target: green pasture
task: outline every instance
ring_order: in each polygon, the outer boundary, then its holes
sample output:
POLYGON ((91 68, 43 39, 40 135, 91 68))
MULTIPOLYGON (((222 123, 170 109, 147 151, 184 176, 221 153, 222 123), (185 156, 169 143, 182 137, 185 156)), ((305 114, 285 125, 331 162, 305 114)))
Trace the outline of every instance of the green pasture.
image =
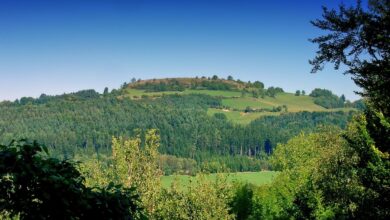
POLYGON ((125 97, 134 98, 140 98, 144 95, 152 97, 158 97, 163 95, 176 94, 180 94, 184 95, 189 94, 204 94, 218 97, 222 97, 222 104, 232 109, 226 110, 208 108, 208 114, 211 115, 218 113, 224 113, 230 121, 240 124, 247 124, 260 117, 272 115, 276 116, 282 114, 279 112, 259 112, 243 113, 244 109, 249 106, 254 109, 271 109, 279 106, 286 105, 288 109, 288 112, 294 112, 307 111, 311 112, 316 111, 348 111, 355 110, 352 108, 327 109, 315 104, 313 98, 309 96, 296 96, 291 93, 280 93, 275 96, 277 97, 253 98, 247 93, 245 97, 241 97, 241 92, 239 91, 206 90, 195 90, 187 89, 183 92, 175 91, 153 92, 145 92, 144 90, 132 89, 126 89, 125 97), (231 111, 235 109, 240 111, 231 111))
MULTIPOLYGON (((228 182, 229 181, 234 182, 234 181, 251 183, 252 184, 256 185, 260 185, 269 183, 275 178, 278 173, 279 172, 269 171, 262 171, 258 172, 248 172, 230 173, 226 173, 221 175, 227 175, 228 182)), ((161 180, 162 180, 162 186, 166 188, 170 187, 173 182, 174 182, 176 178, 180 186, 185 186, 189 184, 193 181, 195 181, 195 177, 186 175, 173 175, 169 176, 163 176, 161 180)), ((211 180, 216 180, 218 174, 209 174, 205 177, 211 180)))
POLYGON ((290 93, 278 93, 275 98, 266 96, 265 98, 256 98, 248 97, 232 98, 224 99, 222 104, 231 108, 235 108, 240 110, 244 110, 248 106, 255 109, 266 108, 271 109, 274 107, 285 105, 288 107, 288 112, 311 111, 325 111, 326 109, 322 107, 315 104, 312 97, 308 96, 296 96, 290 93))
POLYGON ((275 116, 280 115, 280 112, 256 112, 246 113, 237 111, 223 110, 219 109, 209 108, 207 112, 209 115, 213 115, 216 113, 224 113, 227 117, 227 119, 235 123, 242 124, 248 124, 252 121, 260 117, 264 116, 273 115, 275 116))

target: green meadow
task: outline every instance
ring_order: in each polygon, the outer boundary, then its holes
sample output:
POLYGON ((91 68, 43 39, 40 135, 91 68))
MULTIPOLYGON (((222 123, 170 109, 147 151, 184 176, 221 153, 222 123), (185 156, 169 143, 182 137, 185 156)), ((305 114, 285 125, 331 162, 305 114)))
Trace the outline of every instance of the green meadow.
MULTIPOLYGON (((258 172, 248 172, 230 173, 226 173, 221 175, 226 175, 229 182, 245 182, 250 183, 256 185, 261 185, 271 183, 273 179, 277 176, 278 172, 270 171, 262 171, 258 172)), ((161 180, 162 180, 162 186, 166 188, 169 188, 174 181, 177 180, 179 184, 179 186, 185 186, 196 180, 195 177, 186 175, 172 175, 170 176, 163 176, 161 180)), ((216 180, 217 176, 221 174, 209 174, 205 177, 210 180, 216 180)))
POLYGON ((180 94, 178 95, 199 94, 203 94, 222 98, 222 105, 223 105, 231 109, 219 109, 209 108, 207 112, 210 116, 216 113, 222 113, 226 115, 228 120, 238 124, 247 124, 256 119, 263 116, 276 116, 282 114, 282 112, 255 112, 245 113, 244 111, 246 107, 250 107, 254 109, 270 109, 283 105, 287 106, 288 112, 294 112, 307 111, 311 112, 318 111, 350 111, 356 109, 350 108, 345 108, 327 109, 314 103, 314 98, 307 95, 295 96, 295 94, 289 93, 279 93, 274 97, 254 98, 248 93, 243 98, 240 91, 205 90, 199 90, 187 89, 181 92, 177 91, 149 92, 145 92, 144 90, 136 89, 132 89, 128 88, 124 96, 129 98, 136 99, 143 97, 141 96, 155 97, 159 97, 163 95, 180 94))
POLYGON ((256 112, 246 113, 238 111, 223 110, 221 109, 209 108, 207 112, 209 115, 213 115, 216 113, 221 113, 225 114, 228 120, 239 124, 248 124, 252 121, 263 116, 276 116, 282 114, 279 112, 256 112))

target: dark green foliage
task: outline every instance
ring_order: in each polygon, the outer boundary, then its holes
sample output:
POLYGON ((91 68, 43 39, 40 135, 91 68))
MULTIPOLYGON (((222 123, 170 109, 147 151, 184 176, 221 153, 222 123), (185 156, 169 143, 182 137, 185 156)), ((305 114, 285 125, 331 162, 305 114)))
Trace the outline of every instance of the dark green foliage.
MULTIPOLYGON (((366 96, 368 105, 365 109, 365 113, 356 118, 350 126, 345 136, 348 143, 346 148, 350 154, 333 164, 323 163, 328 170, 328 174, 323 176, 317 185, 324 193, 324 201, 335 209, 335 213, 345 218, 370 219, 389 219, 390 213, 390 181, 390 163, 389 159, 390 133, 390 31, 390 0, 370 0, 367 7, 362 7, 360 0, 356 6, 347 8, 341 4, 338 10, 324 8, 323 18, 312 22, 313 25, 323 30, 328 31, 327 35, 321 36, 311 40, 319 46, 316 57, 309 62, 313 65, 313 72, 321 70, 326 62, 334 63, 337 70, 342 63, 347 67, 346 73, 352 74, 356 84, 364 89, 362 95, 366 96)), ((362 102, 356 104, 361 106, 362 102)))
POLYGON ((342 103, 338 98, 334 97, 318 97, 314 99, 314 103, 325 108, 329 109, 336 108, 340 108, 344 107, 343 101, 342 103))
POLYGON ((253 201, 252 200, 253 194, 253 190, 254 186, 248 183, 243 183, 245 184, 237 184, 234 189, 234 193, 232 198, 229 204, 230 210, 231 213, 235 215, 235 219, 239 220, 243 220, 248 219, 252 212, 253 201))
POLYGON ((215 112, 214 117, 221 120, 226 120, 227 118, 227 116, 225 114, 221 113, 216 113, 215 112))
POLYGON ((217 90, 233 90, 237 88, 231 84, 227 83, 226 82, 215 79, 211 80, 213 81, 203 81, 199 84, 195 84, 195 87, 192 88, 200 89, 217 90))
POLYGON ((334 95, 331 91, 326 89, 321 89, 317 88, 313 90, 310 94, 310 96, 314 97, 317 98, 315 97, 320 97, 324 96, 327 97, 334 96, 334 95))
POLYGON ((343 93, 340 97, 340 99, 344 104, 346 102, 346 98, 344 94, 343 93))
MULTIPOLYGON (((345 113, 340 111, 338 112, 311 112, 288 113, 277 116, 266 116, 251 122, 248 126, 241 129, 244 134, 247 134, 247 138, 244 143, 248 143, 248 147, 245 147, 246 151, 259 153, 259 149, 267 153, 272 152, 272 148, 276 146, 277 143, 286 143, 291 138, 297 135, 301 132, 310 132, 315 131, 318 126, 323 125, 337 125, 338 127, 345 128, 348 122, 352 117, 354 113, 353 112, 345 113), (251 134, 257 134, 255 135, 249 135, 251 134)), ((242 134, 238 130, 236 134, 242 134)))
MULTIPOLYGON (((232 90, 237 91, 242 90, 242 87, 248 88, 252 88, 258 90, 264 90, 264 84, 259 81, 245 83, 239 80, 234 80, 232 76, 228 76, 227 80, 222 79, 215 75, 211 78, 207 78, 203 77, 201 79, 197 78, 190 79, 188 78, 180 79, 182 78, 164 79, 158 80, 154 79, 128 85, 130 88, 141 89, 147 92, 175 91, 183 91, 186 89, 209 90, 220 90, 227 91, 232 90)), ((270 87, 270 94, 276 94, 283 91, 280 87, 270 87)))
POLYGON ((217 156, 207 157, 207 155, 203 156, 198 166, 198 170, 205 172, 211 173, 224 172, 241 172, 250 171, 269 170, 270 167, 268 163, 265 159, 266 157, 264 152, 259 157, 263 157, 263 160, 260 160, 253 157, 249 157, 245 155, 241 156, 242 155, 226 156, 217 156))
POLYGON ((356 100, 356 101, 352 103, 352 107, 353 107, 360 110, 364 110, 366 109, 366 105, 364 101, 365 100, 359 99, 361 100, 356 100))
MULTIPOLYGON (((328 214, 333 218, 342 219, 388 219, 390 215, 390 202, 389 198, 390 194, 390 164, 389 160, 390 128, 390 123, 383 115, 368 108, 364 114, 357 115, 349 125, 347 130, 340 136, 342 142, 337 144, 335 150, 324 154, 325 158, 316 163, 317 169, 310 171, 312 172, 304 185, 294 185, 290 187, 299 189, 293 198, 293 205, 290 212, 296 219, 305 219, 316 215, 321 210, 328 214)), ((329 146, 334 143, 325 140, 321 145, 321 140, 311 144, 329 146)), ((305 167, 301 170, 297 170, 299 175, 304 174, 305 170, 311 167, 305 167)), ((320 151, 313 149, 311 154, 315 155, 320 151)), ((326 133, 320 133, 321 136, 326 133)))
POLYGON ((244 111, 245 113, 252 112, 253 112, 253 109, 249 106, 247 106, 244 111))
POLYGON ((21 101, 18 101, 19 104, 24 105, 28 104, 32 104, 34 100, 32 97, 23 97, 19 100, 21 101))
POLYGON ((264 89, 264 83, 263 83, 259 81, 255 81, 253 84, 254 87, 260 89, 264 89))
POLYGON ((141 84, 135 88, 142 89, 143 89, 148 92, 168 91, 184 91, 185 89, 185 87, 176 80, 171 80, 167 82, 152 83, 148 82, 144 84, 141 84))
POLYGON ((110 185, 104 188, 87 188, 83 183, 83 178, 73 164, 67 161, 62 161, 45 156, 43 152, 47 153, 47 148, 41 146, 36 142, 31 143, 22 139, 20 142, 12 142, 9 146, 0 145, 0 214, 4 214, 12 216, 18 216, 22 219, 135 219, 143 216, 139 204, 138 196, 134 193, 134 189, 121 188, 120 186, 110 185))
POLYGON ((181 80, 174 79, 170 79, 158 81, 148 81, 144 83, 135 84, 130 87, 144 90, 148 92, 173 91, 183 91, 187 88, 196 89, 221 90, 236 90, 237 86, 229 81, 235 82, 233 80, 227 81, 218 79, 215 75, 212 79, 192 80, 188 82, 181 80))
POLYGON ((83 90, 73 93, 69 94, 72 96, 81 100, 91 99, 95 98, 99 98, 100 96, 100 94, 94 90, 92 89, 88 90, 83 90))
MULTIPOLYGON (((350 147, 359 159, 358 163, 352 167, 357 173, 364 188, 364 192, 357 198, 353 198, 358 207, 355 215, 365 219, 371 218, 380 219, 387 219, 390 215, 390 160, 389 156, 390 150, 390 120, 386 118, 381 114, 370 108, 365 111, 365 120, 362 118, 356 120, 355 125, 357 130, 348 132, 345 137, 348 142, 350 147)), ((339 197, 330 200, 342 199, 339 197)))
POLYGON ((310 96, 314 97, 314 103, 328 109, 335 108, 340 108, 344 107, 345 98, 344 96, 344 99, 340 98, 332 93, 330 90, 315 88, 310 94, 310 96))
POLYGON ((194 175, 199 171, 199 167, 197 163, 194 159, 186 158, 180 158, 175 156, 169 155, 162 155, 159 157, 159 161, 158 163, 161 170, 162 170, 164 175, 180 174, 189 175, 194 175))
MULTIPOLYGON (((91 98, 83 101, 76 99, 67 100, 61 96, 53 99, 45 104, 29 105, 30 106, 15 105, 11 106, 3 104, 0 105, 0 142, 5 143, 15 138, 28 137, 39 141, 47 145, 56 156, 71 158, 82 149, 95 151, 99 153, 110 152, 111 136, 132 136, 135 129, 143 129, 156 128, 160 130, 161 142, 160 153, 195 159, 199 164, 214 157, 242 155, 261 159, 264 152, 271 152, 273 147, 279 142, 283 143, 303 130, 310 131, 320 124, 332 124, 344 127, 352 113, 337 112, 333 113, 295 113, 272 117, 265 117, 255 121, 247 126, 235 125, 224 119, 224 115, 208 116, 206 111, 209 106, 216 107, 221 105, 221 100, 207 95, 190 95, 186 96, 176 95, 163 96, 158 99, 146 99, 140 100, 118 99, 110 96, 91 98)), ((240 171, 257 170, 257 166, 246 166, 242 160, 235 160, 239 164, 228 163, 231 171, 240 171)))
POLYGON ((389 106, 390 100, 390 63, 390 1, 386 0, 368 0, 368 7, 362 7, 359 0, 356 6, 346 8, 346 5, 340 5, 339 10, 333 9, 330 10, 324 7, 323 14, 323 18, 312 21, 312 24, 322 30, 327 31, 326 35, 320 36, 311 40, 313 43, 318 44, 319 49, 315 58, 309 62, 313 65, 312 73, 323 69, 325 63, 329 62, 334 63, 337 70, 341 64, 348 66, 346 73, 352 74, 354 82, 365 90, 360 93, 367 97, 372 101, 375 108, 383 112, 387 118, 390 116, 390 110, 389 106))
MULTIPOLYGON (((19 100, 17 100, 11 104, 14 105, 23 105, 32 104, 30 105, 37 104, 44 104, 55 101, 84 101, 90 99, 95 99, 100 97, 100 94, 94 90, 90 89, 92 90, 83 90, 73 93, 66 94, 54 96, 49 96, 45 94, 41 94, 40 97, 35 99, 31 97, 23 97, 19 100)), ((0 106, 4 105, 4 103, 0 101, 0 106)), ((104 94, 108 96, 108 87, 107 89, 107 93, 104 94)), ((112 93, 113 94, 116 92, 112 93)))
POLYGON ((108 87, 105 87, 103 93, 103 95, 108 95, 109 94, 109 90, 108 87))
POLYGON ((266 94, 271 97, 275 97, 276 95, 276 94, 284 92, 282 88, 278 87, 269 87, 267 90, 266 94))
POLYGON ((295 95, 296 96, 300 96, 301 94, 300 90, 296 90, 295 95))
POLYGON ((254 98, 258 98, 259 96, 259 95, 258 91, 254 90, 252 92, 252 97, 254 98))

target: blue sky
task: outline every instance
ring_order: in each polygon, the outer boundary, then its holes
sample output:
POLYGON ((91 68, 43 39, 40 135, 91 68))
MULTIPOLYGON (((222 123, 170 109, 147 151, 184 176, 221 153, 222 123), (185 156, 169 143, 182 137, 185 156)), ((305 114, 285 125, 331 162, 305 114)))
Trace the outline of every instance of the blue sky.
MULTIPOLYGON (((348 75, 343 75, 341 71, 333 70, 330 64, 324 71, 311 75, 308 60, 315 56, 316 46, 307 40, 322 34, 308 22, 321 16, 321 4, 333 7, 339 4, 341 0, 255 1, 245 0, 227 1, 209 0, 153 1, 95 0, 39 1, 0 0, 0 100, 12 100, 25 96, 37 97, 42 93, 53 95, 93 88, 100 92, 106 87, 117 88, 124 82, 129 82, 132 77, 144 79, 148 78, 210 76, 215 74, 224 77, 231 75, 236 78, 246 81, 260 80, 268 86, 279 86, 291 92, 301 88, 309 92, 315 88, 327 88, 339 95, 345 94, 348 99, 354 100, 358 98, 353 92, 358 89, 348 75)), ((352 0, 342 2, 349 4, 352 0)))

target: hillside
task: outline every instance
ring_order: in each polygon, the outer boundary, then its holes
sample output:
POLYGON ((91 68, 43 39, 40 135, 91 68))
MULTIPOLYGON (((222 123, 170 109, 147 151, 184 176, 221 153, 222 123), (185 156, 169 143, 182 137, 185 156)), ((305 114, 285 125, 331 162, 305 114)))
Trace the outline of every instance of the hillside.
MULTIPOLYGON (((256 119, 263 116, 275 116, 289 112, 299 112, 303 111, 314 112, 353 111, 355 106, 347 101, 344 106, 337 108, 328 108, 317 104, 317 98, 310 95, 303 95, 299 91, 299 95, 285 92, 280 88, 276 87, 277 92, 270 93, 270 89, 275 91, 275 87, 264 88, 264 84, 258 81, 253 83, 216 78, 216 79, 203 77, 201 78, 169 78, 161 79, 141 80, 130 83, 124 88, 122 97, 134 99, 147 98, 158 98, 164 95, 170 95, 175 94, 179 95, 200 94, 208 95, 222 99, 222 106, 208 109, 208 114, 213 115, 216 113, 223 113, 231 122, 242 124, 247 124, 256 119), (214 89, 219 87, 226 89, 214 89), (212 86, 214 82, 215 86, 212 86)), ((331 95, 334 95, 329 91, 331 95)))
POLYGON ((160 162, 165 174, 180 173, 195 173, 199 170, 218 171, 256 171, 269 168, 265 159, 271 154, 278 143, 284 143, 301 132, 311 132, 316 130, 318 126, 333 126, 344 128, 353 115, 352 108, 327 109, 314 103, 315 97, 290 94, 277 87, 269 87, 265 89, 261 82, 248 83, 223 80, 203 79, 195 84, 187 84, 183 86, 184 82, 195 82, 191 79, 168 79, 168 85, 162 80, 141 81, 124 86, 120 89, 109 92, 106 88, 103 95, 91 89, 57 96, 48 96, 43 94, 38 98, 24 97, 13 102, 0 102, 0 140, 4 145, 13 139, 26 138, 37 140, 49 147, 53 155, 58 157, 71 158, 97 153, 100 155, 109 154, 112 137, 131 137, 151 128, 158 128, 161 139, 159 151, 164 155, 160 162), (181 89, 181 91, 166 91, 169 89, 181 89), (148 91, 152 89, 165 91, 148 91), (215 88, 225 88, 225 90, 219 90, 215 88))

